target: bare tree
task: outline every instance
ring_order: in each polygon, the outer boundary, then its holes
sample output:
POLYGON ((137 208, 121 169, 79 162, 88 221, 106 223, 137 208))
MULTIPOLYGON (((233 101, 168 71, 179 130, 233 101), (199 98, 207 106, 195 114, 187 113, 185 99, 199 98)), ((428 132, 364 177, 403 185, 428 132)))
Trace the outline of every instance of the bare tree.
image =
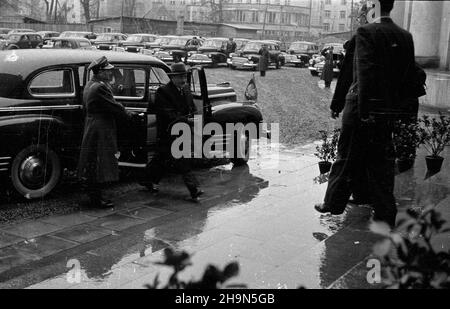
POLYGON ((135 16, 136 0, 124 0, 124 15, 127 16, 135 16))
POLYGON ((202 6, 209 6, 211 10, 211 21, 219 23, 223 23, 224 21, 224 5, 230 2, 230 0, 201 0, 200 2, 202 6))

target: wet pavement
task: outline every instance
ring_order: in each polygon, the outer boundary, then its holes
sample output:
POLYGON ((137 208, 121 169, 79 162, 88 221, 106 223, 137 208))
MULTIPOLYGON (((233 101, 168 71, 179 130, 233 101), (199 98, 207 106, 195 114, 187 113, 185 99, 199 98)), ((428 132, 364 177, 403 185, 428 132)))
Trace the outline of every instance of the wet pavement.
MULTIPOLYGON (((238 261, 241 267, 240 274, 231 283, 245 283, 251 288, 295 288, 302 286, 309 288, 380 288, 367 282, 367 260, 371 258, 372 248, 379 237, 368 230, 371 214, 369 206, 349 207, 342 216, 321 215, 312 208, 314 204, 322 201, 326 188, 326 176, 319 176, 317 160, 313 155, 315 146, 311 144, 303 147, 274 149, 266 147, 254 147, 255 155, 246 167, 227 165, 196 171, 206 195, 198 205, 185 200, 187 192, 179 177, 170 177, 161 184, 161 191, 157 196, 138 189, 127 192, 115 200, 116 208, 109 210, 85 210, 62 216, 52 216, 32 221, 0 226, 0 288, 143 288, 145 284, 152 283, 157 274, 163 283, 169 275, 169 269, 153 264, 162 260, 163 249, 169 247, 192 253, 192 265, 181 274, 182 279, 199 278, 209 263, 222 267, 229 261, 238 261), (80 265, 81 280, 72 280, 72 271, 80 265)), ((447 146, 442 171, 435 175, 427 174, 423 150, 419 150, 414 168, 396 177, 396 193, 401 218, 407 208, 434 205, 450 220, 450 150, 447 146)), ((445 247, 450 243, 448 237, 437 241, 436 246, 445 247)))

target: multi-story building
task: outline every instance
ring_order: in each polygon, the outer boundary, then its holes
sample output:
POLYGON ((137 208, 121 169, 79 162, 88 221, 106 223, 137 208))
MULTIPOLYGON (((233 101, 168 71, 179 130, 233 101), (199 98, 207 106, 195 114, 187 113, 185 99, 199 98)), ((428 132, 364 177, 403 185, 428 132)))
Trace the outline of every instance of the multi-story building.
POLYGON ((322 27, 323 25, 322 33, 331 33, 346 32, 351 30, 351 14, 352 10, 353 2, 352 0, 320 0, 320 4, 319 8, 321 15, 322 27))

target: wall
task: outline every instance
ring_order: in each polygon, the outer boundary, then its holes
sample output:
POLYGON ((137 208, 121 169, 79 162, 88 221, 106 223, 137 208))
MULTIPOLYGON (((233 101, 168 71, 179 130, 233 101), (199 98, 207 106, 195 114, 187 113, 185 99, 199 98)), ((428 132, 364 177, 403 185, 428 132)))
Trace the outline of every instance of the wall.
POLYGON ((88 29, 86 25, 82 24, 43 24, 21 23, 8 23, 0 22, 0 28, 8 28, 17 29, 21 28, 32 29, 38 31, 54 31, 58 32, 69 31, 88 31, 88 29))

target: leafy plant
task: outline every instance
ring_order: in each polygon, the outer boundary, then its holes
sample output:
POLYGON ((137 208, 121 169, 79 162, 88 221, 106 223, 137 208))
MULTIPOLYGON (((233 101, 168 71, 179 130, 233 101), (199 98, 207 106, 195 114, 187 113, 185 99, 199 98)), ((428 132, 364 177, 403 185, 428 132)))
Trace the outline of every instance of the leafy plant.
POLYGON ((321 138, 322 143, 316 146, 316 151, 317 151, 314 155, 322 161, 329 162, 335 160, 337 155, 337 146, 339 138, 340 133, 340 129, 334 129, 331 133, 323 130, 319 131, 321 138))
POLYGON ((202 277, 199 281, 191 281, 187 282, 181 281, 178 277, 179 273, 189 266, 192 265, 190 261, 190 255, 186 252, 177 252, 170 248, 166 248, 164 251, 165 259, 161 262, 157 262, 154 264, 168 266, 173 268, 173 272, 168 281, 165 285, 160 286, 159 276, 156 276, 153 284, 146 285, 147 288, 152 289, 207 289, 230 288, 246 288, 246 286, 241 284, 228 285, 224 285, 226 281, 238 275, 239 271, 239 264, 236 262, 229 263, 223 270, 218 269, 216 266, 208 265, 202 277))
POLYGON ((393 140, 396 158, 403 160, 411 160, 415 159, 416 155, 416 148, 420 145, 419 126, 418 121, 397 121, 394 126, 394 131, 393 140))
POLYGON ((421 125, 419 128, 419 136, 420 144, 423 144, 429 153, 434 157, 438 157, 445 147, 450 144, 450 118, 445 116, 440 112, 438 118, 431 118, 425 114, 420 120, 421 125))
POLYGON ((436 235, 450 232, 450 228, 445 227, 446 221, 442 219, 441 214, 436 211, 434 207, 429 207, 419 213, 410 209, 408 212, 409 218, 399 222, 398 231, 404 231, 403 235, 399 233, 390 233, 388 226, 383 223, 374 223, 371 227, 372 231, 386 237, 386 239, 375 245, 374 252, 381 260, 384 267, 384 275, 383 282, 386 287, 398 289, 433 289, 450 288, 450 250, 446 251, 436 251, 432 244, 432 240, 436 235))

